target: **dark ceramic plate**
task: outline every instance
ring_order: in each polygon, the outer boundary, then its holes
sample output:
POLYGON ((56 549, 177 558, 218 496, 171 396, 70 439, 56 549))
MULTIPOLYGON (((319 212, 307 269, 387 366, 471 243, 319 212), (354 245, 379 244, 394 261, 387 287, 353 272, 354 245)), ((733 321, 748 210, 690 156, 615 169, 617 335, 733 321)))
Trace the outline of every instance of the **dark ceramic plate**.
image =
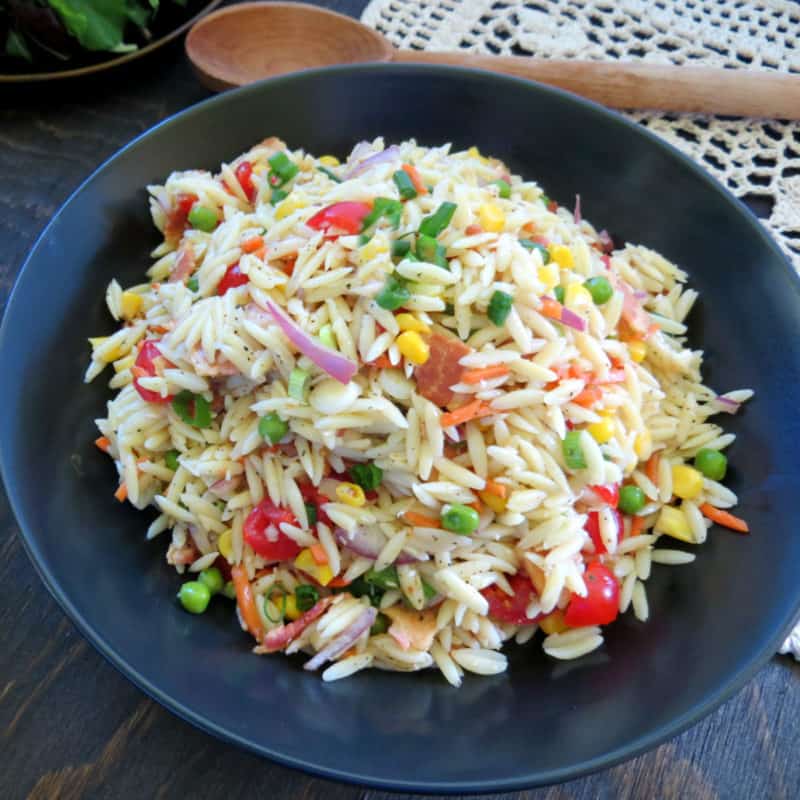
POLYGON ((800 296, 797 277, 756 219, 696 165, 657 138, 622 117, 562 92, 514 79, 448 68, 364 65, 298 74, 218 96, 158 125, 117 154, 85 182, 58 213, 34 247, 14 289, 0 334, 0 452, 7 489, 30 555, 48 588, 85 635, 115 666, 160 703, 209 732, 287 765, 333 778, 401 790, 485 793, 559 781, 632 757, 695 723, 738 689, 769 659, 800 610, 800 537, 796 536, 800 391, 800 296), (371 672, 328 686, 283 657, 257 658, 221 601, 203 619, 189 616, 174 602, 179 578, 164 565, 162 541, 143 541, 148 517, 112 500, 116 480, 108 460, 91 445, 108 393, 101 379, 87 388, 82 382, 89 336, 113 330, 102 297, 112 275, 126 285, 139 280, 158 237, 149 220, 144 185, 161 180, 172 170, 217 166, 271 133, 316 153, 347 153, 356 141, 382 134, 392 142, 415 136, 421 143, 479 147, 504 159, 514 171, 539 179, 550 195, 567 204, 580 191, 586 216, 623 237, 655 248, 687 269, 702 297, 691 318, 692 343, 707 351, 706 377, 719 390, 752 386, 757 396, 744 412, 724 421, 739 437, 732 449, 729 483, 741 498, 740 511, 753 527, 749 537, 714 529, 694 564, 678 568, 656 567, 648 587, 652 621, 641 625, 628 615, 608 630, 606 646, 582 661, 559 663, 544 657, 538 644, 509 648, 510 670, 494 678, 469 677, 458 691, 434 673, 406 675, 371 672))
MULTIPOLYGON (((203 3, 190 2, 187 8, 166 5, 162 8, 154 24, 150 41, 142 44, 137 50, 123 54, 81 52, 63 63, 53 58, 47 59, 38 70, 32 65, 21 63, 20 68, 6 73, 0 72, 0 83, 27 83, 79 77, 97 73, 136 60, 161 47, 187 31, 194 23, 218 6, 223 0, 211 0, 203 3)), ((8 69, 10 64, 17 66, 17 62, 0 58, 0 70, 8 69)))

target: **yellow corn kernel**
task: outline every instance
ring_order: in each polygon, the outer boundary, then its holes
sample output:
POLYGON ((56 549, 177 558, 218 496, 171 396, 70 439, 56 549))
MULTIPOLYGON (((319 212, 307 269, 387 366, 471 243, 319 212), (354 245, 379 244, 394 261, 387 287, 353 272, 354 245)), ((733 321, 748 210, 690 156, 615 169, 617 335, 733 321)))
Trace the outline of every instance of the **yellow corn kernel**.
POLYGON ((482 502, 492 510, 496 514, 500 514, 505 512, 507 504, 507 500, 489 492, 480 492, 479 496, 482 502))
POLYGON ((428 360, 430 356, 430 348, 417 331, 405 331, 398 336, 396 340, 396 344, 401 354, 407 359, 413 363, 419 365, 425 364, 428 360))
POLYGON ((395 318, 401 331, 413 331, 419 333, 430 333, 430 327, 425 323, 410 313, 403 313, 397 314, 395 318))
POLYGON ((587 429, 591 436, 600 444, 604 444, 611 440, 614 434, 614 424, 612 419, 605 417, 599 421, 588 425, 587 429))
POLYGON ((556 262, 559 266, 565 269, 570 269, 574 267, 574 257, 569 247, 565 245, 558 244, 556 245, 551 245, 549 250, 552 260, 556 262))
POLYGON ((563 610, 557 609, 539 621, 539 626, 545 634, 549 635, 558 633, 562 633, 570 629, 566 623, 563 610))
POLYGON ((320 585, 325 586, 333 579, 334 575, 330 565, 318 565, 314 559, 310 549, 306 548, 299 553, 294 562, 294 566, 315 579, 320 585))
POLYGON ((696 543, 687 519, 684 513, 681 509, 670 506, 664 506, 655 525, 655 530, 671 537, 687 543, 696 543))
POLYGON ((363 489, 356 484, 344 482, 337 485, 336 492, 337 497, 341 502, 353 507, 360 507, 364 505, 366 501, 365 495, 363 489))
POLYGON ((389 248, 384 236, 374 236, 371 240, 361 247, 360 252, 360 258, 362 263, 366 263, 381 254, 388 252, 389 248))
POLYGON ((505 215, 502 209, 496 203, 486 203, 480 206, 478 214, 480 223, 484 230, 488 232, 502 232, 505 226, 505 215))
POLYGON ((489 163, 489 159, 482 155, 479 150, 476 146, 472 146, 467 150, 467 154, 472 157, 480 160, 483 164, 489 163))
POLYGON ((220 536, 217 542, 217 548, 219 552, 229 563, 233 563, 232 533, 231 529, 226 529, 220 536))
POLYGON ((567 285, 565 292, 565 299, 564 303, 567 307, 572 309, 582 307, 592 306, 593 302, 590 292, 582 285, 576 282, 572 282, 567 285))
POLYGON ((322 155, 318 160, 322 165, 330 167, 339 166, 340 162, 338 158, 332 155, 322 155))
POLYGON ((647 353, 647 344, 642 340, 635 339, 628 342, 627 345, 630 357, 634 362, 639 363, 643 362, 647 353))
POLYGON ((283 201, 276 207, 275 218, 277 220, 283 219, 298 209, 304 208, 308 205, 307 202, 299 198, 290 196, 283 201))
POLYGON ((286 597, 286 604, 284 614, 285 617, 292 621, 297 620, 303 613, 298 609, 295 595, 291 594, 286 597))
POLYGON ((135 357, 131 354, 126 357, 114 361, 113 366, 114 370, 118 373, 126 370, 133 366, 135 362, 135 357))
POLYGON ((123 291, 121 298, 121 315, 123 319, 130 320, 134 318, 141 310, 143 305, 142 297, 137 293, 129 291, 123 291))
POLYGON ((680 464, 672 467, 672 474, 673 490, 674 494, 683 499, 694 499, 700 494, 703 488, 703 475, 697 470, 687 465, 680 464))
POLYGON ((549 264, 543 266, 538 269, 538 276, 539 280, 548 290, 554 288, 559 282, 559 274, 553 265, 549 264))
POLYGON ((634 442, 634 451, 639 459, 642 460, 649 458, 652 450, 652 438, 649 431, 645 430, 637 436, 634 442))

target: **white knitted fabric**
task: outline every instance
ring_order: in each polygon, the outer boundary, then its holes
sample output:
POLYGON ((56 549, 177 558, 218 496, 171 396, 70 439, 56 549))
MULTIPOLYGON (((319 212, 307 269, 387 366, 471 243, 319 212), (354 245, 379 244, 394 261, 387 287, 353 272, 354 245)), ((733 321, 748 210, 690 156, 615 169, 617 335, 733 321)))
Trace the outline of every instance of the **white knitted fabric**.
MULTIPOLYGON (((642 60, 653 63, 698 64, 740 68, 766 68, 800 74, 800 4, 788 0, 537 0, 526 2, 515 0, 372 0, 362 15, 362 21, 382 32, 396 47, 433 50, 465 50, 490 54, 605 60, 642 60)), ((724 119, 701 115, 632 111, 626 115, 653 131, 694 158, 739 197, 758 196, 772 206, 768 219, 762 220, 800 271, 800 123, 747 119, 724 119)), ((800 658, 800 624, 779 651, 800 658)))
MULTIPOLYGON (((742 68, 753 67, 800 73, 800 4, 787 0, 542 0, 532 2, 479 0, 372 0, 362 15, 362 21, 384 33, 396 47, 435 50, 465 50, 490 54, 525 55, 555 58, 641 60, 653 63, 698 64, 742 68)), ((761 197, 772 210, 764 221, 800 272, 800 124, 750 119, 724 119, 698 115, 632 112, 627 115, 660 135, 698 161, 739 197, 761 197)))

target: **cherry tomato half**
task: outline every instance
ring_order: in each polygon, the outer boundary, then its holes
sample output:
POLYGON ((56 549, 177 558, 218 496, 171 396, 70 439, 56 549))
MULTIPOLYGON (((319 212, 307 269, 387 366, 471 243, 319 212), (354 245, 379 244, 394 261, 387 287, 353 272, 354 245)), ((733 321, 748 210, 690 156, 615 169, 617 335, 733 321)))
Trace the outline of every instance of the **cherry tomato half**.
POLYGON ((306 223, 310 228, 326 232, 332 230, 349 234, 355 234, 360 232, 364 218, 371 212, 372 208, 370 204, 361 202, 344 201, 333 204, 322 209, 310 218, 306 223))
POLYGON ((321 506, 330 502, 330 498, 320 492, 318 488, 309 481, 300 484, 299 487, 301 494, 305 503, 313 505, 317 513, 317 520, 331 526, 332 522, 321 506))
POLYGON ((588 565, 584 574, 584 579, 587 589, 587 596, 583 597, 573 594, 565 613, 565 623, 571 627, 579 627, 608 624, 618 617, 619 609, 619 585, 615 576, 607 567, 597 561, 588 565))
POLYGON ((167 367, 172 365, 163 358, 155 340, 147 340, 143 344, 135 361, 133 370, 134 376, 133 385, 144 401, 155 403, 167 403, 173 400, 173 395, 162 397, 159 393, 143 388, 139 383, 140 377, 153 377, 157 375, 156 360, 161 359, 167 367))
MULTIPOLYGON (((595 547, 595 551, 599 556, 608 552, 600 534, 599 517, 599 512, 595 511, 589 512, 587 521, 584 528, 589 535, 595 547)), ((619 511, 613 509, 614 516, 616 521, 616 530, 617 542, 619 542, 623 528, 623 521, 622 516, 619 511)))
POLYGON ((596 494, 601 500, 614 508, 618 506, 620 485, 615 483, 616 484, 602 485, 590 485, 588 488, 596 494))
POLYGON ((252 179, 253 167, 249 161, 244 161, 235 168, 235 175, 245 195, 250 203, 254 201, 257 191, 252 179))
POLYGON ((513 576, 508 577, 508 581, 514 593, 511 597, 496 585, 492 585, 480 591, 489 603, 489 616, 497 620, 511 624, 520 625, 534 623, 539 617, 532 619, 527 617, 526 610, 530 604, 538 596, 529 578, 524 573, 519 573, 513 576))
POLYGON ((197 195, 189 193, 179 193, 174 197, 174 202, 167 214, 164 230, 165 238, 172 240, 179 239, 186 228, 188 216, 194 203, 198 200, 197 195))
POLYGON ((244 539, 256 553, 269 560, 281 561, 293 559, 300 553, 301 547, 293 540, 280 531, 279 525, 284 522, 296 526, 298 522, 294 515, 290 510, 277 506, 268 499, 264 499, 250 513, 244 523, 244 539), (266 530, 273 526, 277 534, 274 539, 269 537, 266 530))
POLYGON ((249 280, 247 276, 240 271, 239 262, 237 262, 228 267, 217 288, 218 295, 223 295, 230 289, 247 284, 249 280))

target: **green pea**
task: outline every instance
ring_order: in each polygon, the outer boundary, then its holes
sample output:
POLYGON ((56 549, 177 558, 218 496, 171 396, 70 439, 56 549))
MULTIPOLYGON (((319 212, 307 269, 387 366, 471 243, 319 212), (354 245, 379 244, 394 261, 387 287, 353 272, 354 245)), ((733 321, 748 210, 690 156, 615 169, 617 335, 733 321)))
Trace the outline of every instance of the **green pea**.
POLYGON ((200 614, 204 613, 210 601, 211 593, 207 585, 198 581, 188 581, 181 586, 178 597, 184 609, 189 612, 195 614, 200 614))
POLYGON ((276 444, 285 436, 289 429, 288 423, 280 418, 278 414, 274 412, 270 412, 259 420, 258 430, 260 435, 265 439, 268 439, 272 444, 276 444))
POLYGON ((583 285, 590 293, 595 304, 602 305, 610 300, 613 294, 613 289, 609 281, 604 276, 598 276, 587 279, 583 285))
POLYGON ((494 183, 498 188, 500 198, 507 199, 511 197, 511 187, 509 183, 502 179, 495 181, 494 183))
POLYGON ((637 486, 630 485, 621 487, 619 495, 618 509, 624 513, 631 514, 637 514, 645 505, 646 500, 643 490, 637 486))
POLYGON ((703 448, 695 455, 694 466, 707 478, 717 481, 724 479, 727 469, 728 461, 726 456, 719 451, 708 448, 703 448))
POLYGON ((452 504, 445 506, 441 515, 441 522, 443 527, 452 532, 462 535, 470 535, 477 529, 480 521, 478 513, 472 508, 468 506, 460 504, 452 504))
POLYGON ((217 212, 212 208, 196 204, 191 209, 188 215, 188 222, 194 228, 206 232, 213 232, 218 225, 219 219, 217 212))
POLYGON ((223 588, 222 593, 227 599, 235 600, 237 596, 236 593, 236 589, 234 584, 231 580, 225 583, 223 588))
POLYGON ((583 469, 587 466, 582 449, 580 438, 581 432, 577 430, 573 430, 568 432, 562 442, 562 451, 567 467, 571 469, 583 469))
POLYGON ((165 464, 169 470, 176 471, 179 466, 178 456, 179 458, 179 451, 174 449, 168 451, 165 455, 165 464))
POLYGON ((557 301, 563 305, 565 298, 565 290, 563 286, 556 286, 554 289, 554 295, 557 301))
POLYGON ((215 567, 211 567, 200 572, 198 578, 199 582, 205 585, 209 590, 212 595, 218 594, 223 591, 225 582, 220 570, 215 567))

